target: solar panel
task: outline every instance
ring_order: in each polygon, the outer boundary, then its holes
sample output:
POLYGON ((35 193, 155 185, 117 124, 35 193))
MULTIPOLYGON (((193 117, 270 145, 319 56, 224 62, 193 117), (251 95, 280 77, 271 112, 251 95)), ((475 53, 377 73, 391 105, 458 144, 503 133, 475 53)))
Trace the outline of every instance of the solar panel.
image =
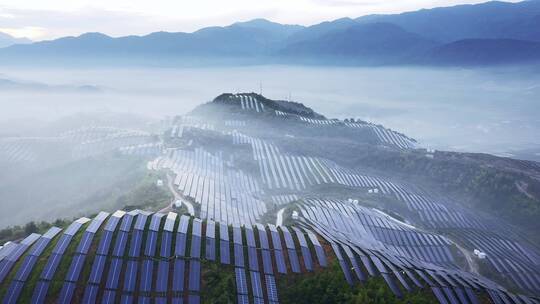
POLYGON ((152 283, 153 269, 154 265, 153 261, 148 259, 144 259, 142 262, 141 272, 140 287, 140 291, 145 292, 150 292, 152 288, 152 283))
POLYGON ((14 278, 14 279, 18 281, 25 282, 36 263, 38 259, 38 257, 33 255, 27 255, 24 260, 22 264, 16 274, 14 278))
POLYGON ((41 274, 40 278, 44 280, 51 280, 59 264, 62 257, 62 255, 60 254, 54 254, 53 252, 49 258, 44 269, 41 274))
POLYGON ((64 282, 58 299, 58 303, 63 304, 67 304, 72 303, 72 299, 76 288, 76 284, 72 282, 64 282))
POLYGON ((199 304, 200 302, 200 297, 201 296, 197 295, 190 294, 188 297, 188 303, 191 304, 199 304))
POLYGON ((127 294, 123 294, 121 297, 120 302, 122 304, 132 304, 134 301, 133 296, 127 294))
POLYGON ((173 232, 175 223, 177 216, 177 214, 172 212, 169 212, 167 215, 163 231, 173 232))
POLYGON ((166 292, 168 288, 168 282, 169 266, 169 262, 165 261, 159 261, 158 264, 158 270, 156 286, 156 291, 159 292, 166 292))
POLYGON ((99 284, 101 281, 106 259, 106 257, 102 255, 96 255, 93 263, 90 275, 89 280, 90 283, 99 284))
POLYGON ((16 304, 18 300, 20 294, 25 283, 18 281, 15 280, 11 282, 10 286, 6 295, 4 296, 3 303, 8 304, 16 304))
POLYGON ((133 223, 134 216, 128 213, 122 219, 121 224, 119 230, 125 232, 129 232, 131 227, 132 221, 133 223))
POLYGON ((396 297, 401 298, 403 297, 403 295, 401 291, 394 280, 389 273, 381 273, 381 274, 389 287, 396 297))
POLYGON ((266 287, 269 302, 276 302, 276 304, 279 300, 278 297, 277 288, 275 280, 275 277, 272 275, 265 275, 266 287))
POLYGON ((30 301, 34 304, 37 304, 44 303, 45 298, 48 290, 49 284, 49 282, 43 281, 38 281, 35 288, 34 287, 34 292, 32 297, 32 301, 30 301))
POLYGON ((107 255, 112 241, 113 233, 112 231, 104 231, 104 232, 101 237, 100 242, 97 249, 96 253, 100 255, 107 255))
POLYGON ((144 254, 147 256, 154 256, 155 254, 157 242, 157 238, 158 234, 156 231, 148 231, 146 240, 144 254))
POLYGON ((130 258, 139 257, 140 255, 141 248, 142 244, 143 232, 142 230, 134 230, 132 235, 129 249, 128 254, 130 258))
POLYGON ((74 255, 66 276, 65 281, 71 282, 75 282, 78 281, 79 276, 83 267, 86 256, 87 255, 81 254, 76 254, 74 255))
POLYGON ((86 286, 85 292, 83 296, 83 303, 96 303, 96 300, 99 288, 98 287, 98 286, 91 284, 90 284, 86 286))
POLYGON ((138 216, 134 226, 134 230, 144 230, 148 216, 152 213, 144 212, 140 212, 138 216))
POLYGON ((266 274, 273 274, 273 270, 271 257, 270 252, 269 250, 262 250, 261 252, 263 264, 264 272, 266 274))
POLYGON ((186 241, 187 237, 185 233, 178 232, 176 236, 175 253, 176 256, 181 256, 181 257, 185 256, 186 246, 186 241))
POLYGON ((106 282, 106 288, 111 289, 116 289, 118 288, 118 284, 121 271, 122 270, 123 260, 119 258, 112 258, 110 263, 109 268, 108 274, 106 282))
POLYGON ((138 266, 138 262, 136 261, 128 260, 127 263, 126 269, 124 273, 124 280, 123 289, 124 291, 133 292, 135 291, 135 286, 137 278, 138 266))
POLYGON ((111 304, 115 303, 116 292, 112 290, 105 290, 103 295, 102 302, 100 303, 105 304, 111 304))
POLYGON ((171 253, 172 237, 172 233, 168 231, 163 231, 162 234, 160 250, 160 256, 165 258, 170 257, 171 253))
POLYGON ((156 213, 152 216, 150 225, 149 230, 157 232, 159 230, 161 219, 164 215, 165 214, 160 213, 156 213))
POLYGON ((182 292, 184 289, 184 279, 185 265, 185 261, 180 259, 176 259, 174 262, 174 268, 173 277, 172 290, 176 292, 182 292))
POLYGON ((88 253, 88 252, 94 236, 94 233, 89 233, 91 232, 86 231, 83 235, 79 244, 75 251, 77 253, 81 253, 85 254, 88 253))
POLYGON ((125 212, 120 210, 118 210, 110 217, 104 229, 106 231, 114 231, 116 228, 120 220, 125 214, 125 212))
POLYGON ((200 276, 201 266, 200 262, 195 260, 191 260, 189 264, 190 264, 189 275, 189 290, 192 291, 200 291, 200 276))
POLYGON ((251 286, 252 286, 253 296, 257 298, 263 298, 263 293, 261 280, 259 272, 251 271, 250 270, 251 286))
POLYGON ((101 211, 95 218, 94 218, 86 230, 86 232, 88 232, 94 234, 95 234, 106 218, 108 217, 109 213, 101 211))
POLYGON ((445 298, 443 293, 440 288, 436 287, 433 287, 431 288, 433 292, 440 304, 449 304, 449 303, 446 298, 445 298))
POLYGON ((124 255, 125 249, 127 244, 128 236, 128 232, 124 231, 119 231, 116 238, 114 247, 112 255, 118 257, 120 257, 124 255))
POLYGON ((90 221, 90 219, 84 217, 75 221, 65 230, 64 234, 72 236, 76 234, 79 229, 80 229, 82 225, 90 221))
POLYGON ((235 270, 235 277, 237 290, 237 294, 243 295, 247 295, 248 294, 248 290, 245 272, 243 268, 236 267, 235 270))

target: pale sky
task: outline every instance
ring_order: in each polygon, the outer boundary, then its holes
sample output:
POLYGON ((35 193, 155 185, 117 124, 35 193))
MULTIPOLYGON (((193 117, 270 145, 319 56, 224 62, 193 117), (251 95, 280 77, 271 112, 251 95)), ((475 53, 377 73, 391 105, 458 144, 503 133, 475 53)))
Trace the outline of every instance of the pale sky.
MULTIPOLYGON (((480 3, 488 0, 198 0, 194 1, 178 0, 0 0, 0 32, 4 32, 16 37, 25 37, 35 40, 45 40, 68 36, 76 36, 86 32, 101 32, 114 37, 129 35, 142 35, 157 31, 182 32, 191 32, 206 26, 223 26, 239 21, 245 21, 256 18, 264 18, 281 23, 310 25, 343 17, 357 17, 368 14, 379 13, 396 13, 420 9, 469 3, 480 3)), ((519 0, 511 0, 507 2, 519 2, 519 0)))

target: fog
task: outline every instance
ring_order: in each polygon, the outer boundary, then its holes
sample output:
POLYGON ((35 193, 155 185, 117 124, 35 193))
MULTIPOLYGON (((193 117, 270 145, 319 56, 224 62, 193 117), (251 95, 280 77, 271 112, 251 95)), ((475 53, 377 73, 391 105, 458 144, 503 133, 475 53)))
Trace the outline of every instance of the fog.
POLYGON ((353 117, 379 123, 417 139, 422 145, 438 149, 479 152, 533 159, 540 159, 540 105, 540 73, 518 67, 481 69, 375 68, 306 67, 290 66, 250 66, 244 67, 194 68, 174 68, 62 69, 46 68, 32 69, 0 68, 0 134, 12 134, 23 135, 42 123, 75 113, 100 111, 125 112, 156 118, 185 113, 200 103, 209 101, 222 92, 260 92, 270 99, 290 99, 303 103, 330 118, 344 118, 353 117))

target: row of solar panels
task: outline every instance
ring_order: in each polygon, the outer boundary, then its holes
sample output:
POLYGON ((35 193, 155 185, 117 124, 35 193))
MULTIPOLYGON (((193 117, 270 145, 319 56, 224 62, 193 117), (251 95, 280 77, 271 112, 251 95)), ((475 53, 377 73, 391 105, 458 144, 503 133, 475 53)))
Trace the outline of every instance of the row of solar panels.
MULTIPOLYGON (((104 211, 91 221, 85 217, 75 221, 60 235, 61 229, 54 227, 42 236, 33 234, 18 244, 9 245, 0 251, 2 258, 0 262, 1 284, 8 287, 2 303, 18 303, 23 289, 32 291, 31 303, 43 303, 53 298, 60 303, 79 301, 86 303, 132 303, 136 300, 145 303, 153 299, 158 302, 165 302, 171 298, 176 302, 199 303, 201 284, 201 260, 218 261, 225 264, 234 264, 236 276, 242 272, 250 274, 252 290, 246 293, 247 285, 237 285, 239 300, 249 296, 257 301, 277 303, 278 299, 275 278, 276 273, 311 271, 316 266, 310 253, 312 249, 316 252, 318 266, 326 266, 326 256, 313 232, 294 229, 294 237, 287 228, 265 227, 261 225, 241 227, 237 225, 233 227, 211 221, 204 223, 200 219, 183 216, 178 221, 175 213, 164 214, 139 211, 126 212, 118 211, 109 216, 104 211), (29 286, 27 279, 34 270, 41 270, 35 286, 29 286), (53 282, 61 282, 62 287, 57 294, 50 290, 53 282), (57 234, 52 252, 42 256, 46 248, 57 234), (38 259, 44 260, 44 267, 35 269, 38 259), (8 281, 4 281, 18 262, 20 263, 8 281), (61 263, 69 264, 61 273, 59 269, 61 263), (298 252, 294 238, 299 242, 301 248, 298 252), (310 238, 311 246, 306 242, 305 234, 310 238), (80 242, 72 242, 76 235, 80 242), (245 264, 245 252, 249 258, 245 264), (230 259, 233 251, 234 260, 230 259), (88 273, 84 275, 85 266, 88 273)), ((240 284, 242 277, 237 277, 240 284)))
POLYGON ((522 295, 513 294, 497 284, 485 278, 455 268, 441 267, 431 263, 420 261, 414 258, 407 258, 385 248, 372 248, 370 244, 363 243, 361 239, 355 239, 343 234, 333 228, 323 224, 302 218, 305 225, 319 234, 331 245, 346 279, 351 285, 357 282, 362 282, 371 276, 381 275, 392 292, 398 297, 403 297, 404 292, 410 292, 416 289, 429 288, 441 304, 475 304, 480 303, 479 294, 487 293, 494 304, 539 304, 540 300, 522 295))

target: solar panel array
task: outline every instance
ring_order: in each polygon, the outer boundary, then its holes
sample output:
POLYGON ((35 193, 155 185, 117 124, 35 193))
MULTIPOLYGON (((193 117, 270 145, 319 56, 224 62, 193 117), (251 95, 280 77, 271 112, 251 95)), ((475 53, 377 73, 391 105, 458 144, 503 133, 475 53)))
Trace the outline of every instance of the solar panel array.
POLYGON ((8 254, 2 249, 3 257, 0 264, 5 278, 11 278, 0 285, 8 287, 3 297, 3 303, 17 303, 24 288, 29 288, 32 303, 56 302, 61 303, 83 302, 90 303, 174 302, 200 303, 202 297, 201 288, 203 261, 230 263, 234 264, 238 302, 279 303, 276 279, 278 273, 314 271, 314 267, 326 266, 326 258, 317 239, 315 246, 305 240, 316 238, 314 232, 300 228, 294 228, 293 232, 284 227, 256 225, 228 225, 212 221, 207 221, 170 212, 166 214, 135 210, 130 212, 118 211, 110 215, 102 211, 92 220, 82 218, 74 222, 61 233, 61 229, 54 227, 42 236, 34 234, 8 248, 8 254), (43 266, 35 286, 26 286, 26 281, 40 259, 43 266), (317 252, 318 260, 314 260, 305 252, 317 252), (3 266, 9 261, 12 267, 19 263, 18 267, 7 268, 3 266), (282 267, 273 269, 277 259, 282 267), (235 252, 227 262, 226 254, 235 252), (47 250, 47 256, 40 257, 47 250), (52 285, 62 287, 52 289, 52 285), (64 269, 60 274, 57 269, 64 269))
POLYGON ((307 199, 300 207, 302 215, 300 219, 305 225, 319 234, 331 245, 347 281, 351 284, 364 281, 370 276, 381 275, 388 286, 397 297, 402 297, 404 291, 410 291, 416 287, 420 288, 429 287, 440 303, 478 303, 478 292, 487 292, 494 303, 533 303, 531 299, 513 294, 503 287, 485 278, 462 270, 455 266, 449 247, 450 243, 442 237, 428 233, 392 219, 372 209, 355 205, 347 201, 312 199, 307 199))

